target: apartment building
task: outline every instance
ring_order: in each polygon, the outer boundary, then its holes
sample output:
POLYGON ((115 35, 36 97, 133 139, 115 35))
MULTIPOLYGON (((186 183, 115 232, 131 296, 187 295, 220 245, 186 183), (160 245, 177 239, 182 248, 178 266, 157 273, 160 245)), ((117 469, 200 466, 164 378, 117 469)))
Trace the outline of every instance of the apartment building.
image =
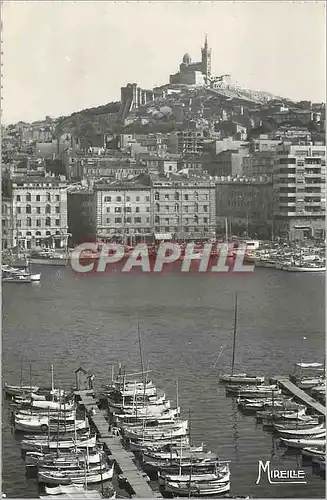
POLYGON ((13 242, 15 247, 18 244, 21 248, 32 249, 36 247, 44 247, 61 248, 66 246, 68 238, 67 211, 67 186, 65 181, 51 177, 24 177, 22 178, 14 178, 11 182, 12 210, 13 216, 13 242))
POLYGON ((192 176, 172 175, 168 178, 152 175, 151 178, 151 199, 152 213, 155 234, 166 234, 167 238, 172 237, 180 239, 190 239, 211 238, 215 236, 216 226, 215 183, 208 178, 201 176, 192 176))
POLYGON ((94 186, 95 228, 95 233, 98 238, 103 239, 119 239, 123 238, 138 241, 146 239, 153 234, 153 226, 151 218, 151 192, 150 187, 138 182, 129 182, 99 183, 94 186))
POLYGON ((242 157, 242 174, 247 177, 252 178, 256 178, 262 176, 268 176, 272 180, 275 167, 276 159, 276 152, 272 150, 261 150, 250 153, 249 155, 242 157))
POLYGON ((286 237, 292 240, 306 237, 325 238, 326 184, 326 146, 320 145, 291 145, 283 144, 278 148, 274 176, 275 216, 276 229, 281 236, 286 237))
POLYGON ((195 130, 187 130, 183 131, 176 132, 177 144, 177 153, 181 155, 198 154, 202 154, 203 152, 204 138, 202 133, 195 130))

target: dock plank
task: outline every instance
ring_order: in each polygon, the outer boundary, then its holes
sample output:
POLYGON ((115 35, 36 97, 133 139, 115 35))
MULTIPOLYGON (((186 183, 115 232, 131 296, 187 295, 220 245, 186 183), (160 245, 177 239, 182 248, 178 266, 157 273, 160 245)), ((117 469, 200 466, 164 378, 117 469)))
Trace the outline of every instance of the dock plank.
POLYGON ((295 385, 289 378, 285 377, 276 377, 276 381, 279 386, 286 391, 292 394, 296 398, 303 402, 306 405, 318 413, 324 416, 326 415, 326 407, 310 396, 304 391, 295 385))
POLYGON ((80 397, 80 404, 85 407, 86 410, 90 412, 89 418, 93 423, 97 430, 100 436, 100 440, 108 449, 110 453, 110 457, 115 461, 122 472, 123 475, 132 488, 135 493, 134 497, 143 498, 162 498, 161 494, 153 491, 147 482, 145 475, 137 466, 134 460, 134 454, 124 449, 120 437, 110 434, 109 429, 109 423, 105 420, 104 413, 99 410, 94 397, 84 393, 79 395, 80 397))

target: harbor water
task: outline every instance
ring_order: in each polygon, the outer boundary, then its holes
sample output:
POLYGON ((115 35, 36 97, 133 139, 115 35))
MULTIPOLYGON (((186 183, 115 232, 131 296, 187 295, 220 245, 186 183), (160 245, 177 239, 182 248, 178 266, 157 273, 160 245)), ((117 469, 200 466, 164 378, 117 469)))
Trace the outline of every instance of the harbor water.
MULTIPOLYGON (((264 431, 253 415, 244 415, 237 408, 236 401, 226 396, 224 386, 218 383, 218 373, 230 370, 231 363, 235 292, 238 292, 238 321, 235 370, 271 377, 291 373, 295 361, 324 361, 325 342, 324 329, 324 274, 290 273, 260 267, 253 273, 210 274, 170 272, 159 274, 132 274, 115 272, 82 276, 74 274, 70 268, 34 267, 42 272, 41 282, 30 284, 3 284, 3 330, 2 345, 3 381, 19 385, 23 365, 23 383, 30 383, 30 363, 32 363, 32 384, 50 385, 50 364, 54 365, 56 387, 69 388, 75 384, 74 372, 80 365, 95 375, 95 389, 111 380, 111 365, 121 362, 131 371, 140 369, 140 363, 137 324, 139 320, 145 361, 151 371, 151 379, 174 402, 176 398, 176 379, 179 387, 179 403, 185 417, 191 420, 191 437, 195 444, 206 443, 213 452, 218 452, 221 459, 231 461, 231 494, 252 495, 259 498, 324 498, 325 482, 310 466, 304 465, 298 455, 290 454, 275 441, 271 433, 264 431), (257 486, 258 460, 271 460, 271 467, 283 470, 305 470, 307 485, 288 484, 272 485, 264 477, 257 486)), ((3 490, 9 498, 38 497, 37 481, 25 477, 25 467, 20 451, 20 439, 10 431, 8 403, 3 402, 3 490)))

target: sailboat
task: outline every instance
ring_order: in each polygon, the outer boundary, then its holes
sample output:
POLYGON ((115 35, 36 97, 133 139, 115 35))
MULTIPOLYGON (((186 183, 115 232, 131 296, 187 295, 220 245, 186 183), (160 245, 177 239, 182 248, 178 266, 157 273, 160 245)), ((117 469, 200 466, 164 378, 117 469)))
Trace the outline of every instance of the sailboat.
POLYGON ((232 359, 231 374, 222 374, 219 378, 221 382, 233 383, 238 384, 256 384, 256 385, 264 383, 264 377, 260 376, 250 376, 245 373, 234 373, 235 357, 236 338, 237 324, 237 304, 238 306, 237 297, 237 293, 235 296, 234 327, 233 334, 233 344, 232 359))

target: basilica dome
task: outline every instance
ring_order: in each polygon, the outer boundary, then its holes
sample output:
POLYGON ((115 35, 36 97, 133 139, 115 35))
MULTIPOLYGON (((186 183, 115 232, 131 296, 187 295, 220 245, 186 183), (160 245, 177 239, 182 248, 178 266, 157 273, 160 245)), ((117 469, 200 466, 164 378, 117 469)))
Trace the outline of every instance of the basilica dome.
POLYGON ((190 56, 187 52, 183 57, 182 62, 187 65, 191 64, 192 61, 190 56))

